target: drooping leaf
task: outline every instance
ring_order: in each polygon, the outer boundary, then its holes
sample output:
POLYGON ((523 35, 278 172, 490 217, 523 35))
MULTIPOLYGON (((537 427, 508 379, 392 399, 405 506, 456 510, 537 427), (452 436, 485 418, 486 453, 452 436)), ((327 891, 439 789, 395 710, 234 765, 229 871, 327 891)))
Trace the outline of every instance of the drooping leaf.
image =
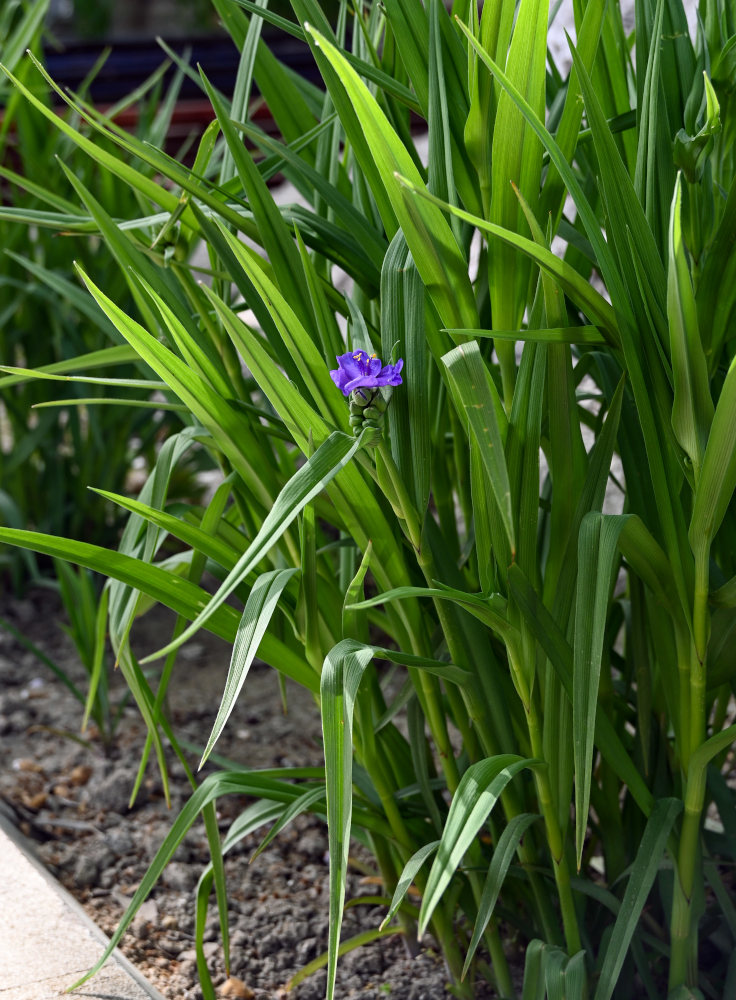
POLYGON ((283 534, 299 513, 352 458, 363 444, 362 438, 351 438, 339 432, 335 432, 327 440, 284 486, 253 540, 201 613, 195 619, 176 639, 147 659, 153 659, 167 654, 187 641, 225 601, 230 594, 263 558, 283 534))
POLYGON ((469 767, 462 777, 452 801, 441 839, 437 855, 430 871, 421 906, 419 922, 419 934, 423 933, 441 897, 447 888, 463 858, 509 781, 524 768, 535 766, 535 761, 510 754, 503 754, 477 762, 469 767))
POLYGON ((514 854, 525 832, 538 817, 534 814, 522 813, 513 817, 505 828, 495 848, 490 866, 486 878, 478 908, 472 936, 467 952, 463 968, 463 979, 467 973, 480 940, 493 915, 494 908, 514 854))
POLYGON ((233 646, 225 688, 212 729, 199 764, 200 769, 209 756, 223 730, 241 692, 249 669, 255 657, 261 640, 268 627, 282 591, 298 569, 274 570, 261 575, 253 586, 241 618, 233 646))
POLYGON ((440 841, 436 840, 423 845, 409 860, 404 867, 393 895, 389 909, 380 926, 382 930, 393 917, 401 905, 417 873, 425 862, 438 848, 440 841))

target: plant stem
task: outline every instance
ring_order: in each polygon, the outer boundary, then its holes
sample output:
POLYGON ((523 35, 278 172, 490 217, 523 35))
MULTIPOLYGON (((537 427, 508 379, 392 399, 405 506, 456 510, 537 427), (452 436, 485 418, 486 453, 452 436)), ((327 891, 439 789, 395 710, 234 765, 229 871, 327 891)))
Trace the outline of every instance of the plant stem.
POLYGON ((473 1000, 474 992, 470 983, 461 979, 463 964, 463 959, 457 943, 457 938, 451 917, 444 906, 440 905, 436 908, 431 921, 433 931, 442 945, 443 955, 449 972, 454 984, 454 989, 468 1000, 473 1000))
POLYGON ((695 555, 695 578, 693 608, 693 641, 690 662, 690 713, 689 758, 701 746, 705 739, 706 721, 706 655, 710 626, 708 607, 709 575, 709 548, 705 547, 695 555))
POLYGON ((685 809, 680 837, 677 868, 674 886, 671 932, 670 990, 684 983, 695 986, 697 981, 697 922, 693 920, 693 892, 696 876, 700 869, 700 830, 705 794, 705 774, 708 760, 701 761, 699 751, 705 741, 706 729, 706 651, 710 626, 708 607, 709 573, 709 546, 700 546, 695 555, 695 575, 693 605, 693 640, 691 644, 689 666, 690 682, 688 694, 689 730, 682 733, 686 756, 682 762, 686 772, 685 809))
MULTIPOLYGON (((534 776, 539 802, 544 820, 548 844, 553 864, 553 870, 559 898, 567 950, 570 957, 582 949, 570 878, 570 873, 564 841, 558 822, 547 769, 543 766, 534 769, 534 776)), ((533 756, 544 760, 543 743, 536 698, 532 696, 527 713, 527 717, 533 756)))
POLYGON ((688 779, 685 796, 685 809, 680 838, 677 867, 674 880, 671 926, 671 958, 669 976, 669 990, 673 989, 682 984, 697 985, 697 926, 693 926, 692 915, 692 905, 696 871, 700 866, 700 829, 705 790, 705 769, 693 765, 688 779))
MULTIPOLYGON (((407 536, 415 549, 418 561, 428 585, 432 586, 437 576, 431 552, 421 545, 421 537, 415 510, 387 445, 383 440, 378 448, 403 516, 407 536)), ((527 872, 546 940, 552 942, 558 941, 557 921, 550 899, 535 870, 538 860, 528 837, 518 847, 518 856, 527 872)), ((485 753, 489 756, 499 753, 486 723, 488 708, 481 691, 477 689, 477 673, 471 669, 471 680, 463 687, 462 694, 468 708, 468 712, 476 727, 485 753)), ((450 617, 443 601, 435 599, 434 605, 453 662, 470 669, 472 665, 460 649, 462 638, 450 617)), ((523 811, 514 789, 507 785, 501 798, 506 816, 512 818, 523 811)), ((446 733, 444 714, 432 698, 427 704, 429 711, 437 710, 437 719, 427 718, 437 746, 436 733, 446 733)), ((449 790, 453 793, 457 785, 457 778, 450 784, 446 766, 451 760, 456 776, 457 770, 454 757, 445 758, 441 752, 441 761, 449 790)), ((563 857, 563 870, 569 890, 569 872, 563 857)), ((575 935, 571 929, 570 942, 575 943, 575 935)), ((421 672, 422 683, 426 683, 427 675, 421 672)), ((567 909, 569 921, 571 912, 571 899, 567 909)), ((573 925, 577 929, 576 920, 573 925)))
POLYGON ((394 490, 397 504, 399 508, 398 515, 402 517, 406 526, 406 533, 415 551, 419 551, 421 544, 421 531, 418 514, 408 492, 388 446, 385 440, 381 439, 377 446, 377 451, 384 464, 394 490))

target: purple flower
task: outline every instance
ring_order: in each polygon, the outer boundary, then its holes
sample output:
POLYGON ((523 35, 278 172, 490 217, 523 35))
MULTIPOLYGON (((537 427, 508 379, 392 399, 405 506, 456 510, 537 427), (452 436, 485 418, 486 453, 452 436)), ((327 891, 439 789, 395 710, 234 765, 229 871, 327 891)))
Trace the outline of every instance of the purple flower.
POLYGON ((381 360, 374 355, 369 355, 364 351, 359 351, 353 354, 349 353, 337 357, 338 369, 329 371, 332 379, 345 396, 349 396, 353 390, 363 387, 397 386, 403 383, 400 373, 403 366, 403 359, 399 359, 396 363, 383 366, 381 360))

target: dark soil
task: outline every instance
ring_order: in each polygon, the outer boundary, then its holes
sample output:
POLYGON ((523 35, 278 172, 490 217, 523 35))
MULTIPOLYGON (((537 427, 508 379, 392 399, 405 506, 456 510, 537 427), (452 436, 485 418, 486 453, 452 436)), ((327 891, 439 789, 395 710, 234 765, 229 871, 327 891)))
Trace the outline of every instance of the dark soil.
MULTIPOLYGON (((93 726, 85 735, 88 746, 78 743, 82 707, 46 666, 8 631, 0 629, 0 749, 6 763, 0 774, 0 803, 36 843, 39 856, 105 931, 111 934, 190 790, 182 766, 169 754, 173 808, 166 808, 160 776, 152 755, 140 796, 131 811, 127 806, 145 739, 145 727, 134 704, 126 707, 112 745, 107 751, 93 726)), ((288 981, 302 966, 325 951, 327 939, 327 836, 321 818, 300 816, 250 865, 249 860, 268 826, 245 838, 226 858, 230 910, 231 958, 230 980, 227 976, 213 899, 208 919, 205 950, 218 995, 262 1000, 285 997, 288 981)), ((209 859, 203 824, 198 819, 122 940, 121 949, 169 1000, 201 998, 195 962, 193 916, 196 884, 209 859)), ((249 768, 322 764, 319 716, 311 695, 288 683, 285 715, 277 676, 271 669, 255 665, 216 751, 249 768)), ((446 971, 437 953, 428 947, 412 958, 399 936, 380 940, 346 954, 339 963, 337 996, 341 998, 431 1000, 446 996, 446 971)), ((229 647, 202 631, 180 653, 170 689, 169 715, 178 739, 201 748, 208 737, 222 693, 229 659, 229 647)), ((2 614, 84 689, 84 673, 69 639, 61 630, 62 613, 52 592, 40 589, 21 600, 6 600, 2 614)), ((133 643, 141 653, 158 649, 170 634, 174 617, 156 608, 136 624, 133 643)), ((367 857, 356 850, 345 899, 381 894, 381 886, 367 857)), ((386 906, 362 904, 346 909, 343 939, 379 925, 386 906)), ((324 995, 325 971, 319 970, 288 993, 295 1000, 320 1000, 324 995)), ((218 817, 223 835, 249 802, 231 797, 218 800, 218 817)), ((126 687, 118 676, 112 684, 112 699, 118 702, 126 687)), ((189 764, 195 769, 199 757, 192 751, 189 764)))

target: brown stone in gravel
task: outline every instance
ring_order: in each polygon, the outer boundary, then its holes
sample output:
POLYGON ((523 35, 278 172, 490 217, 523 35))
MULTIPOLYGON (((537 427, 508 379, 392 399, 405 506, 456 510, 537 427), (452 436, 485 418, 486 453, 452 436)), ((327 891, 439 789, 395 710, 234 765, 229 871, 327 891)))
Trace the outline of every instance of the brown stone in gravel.
POLYGON ((22 795, 21 800, 26 807, 34 811, 40 809, 44 804, 48 796, 44 790, 32 795, 22 795))
POLYGON ((244 983, 240 978, 230 976, 220 987, 220 995, 223 997, 232 997, 238 1000, 251 1000, 255 995, 254 991, 244 983))
POLYGON ((43 771, 42 765, 32 759, 26 758, 13 761, 13 766, 14 770, 21 771, 39 773, 43 771))
POLYGON ((78 765, 73 768, 69 777, 69 781, 75 786, 81 786, 86 784, 92 775, 93 771, 92 767, 88 765, 78 765))

